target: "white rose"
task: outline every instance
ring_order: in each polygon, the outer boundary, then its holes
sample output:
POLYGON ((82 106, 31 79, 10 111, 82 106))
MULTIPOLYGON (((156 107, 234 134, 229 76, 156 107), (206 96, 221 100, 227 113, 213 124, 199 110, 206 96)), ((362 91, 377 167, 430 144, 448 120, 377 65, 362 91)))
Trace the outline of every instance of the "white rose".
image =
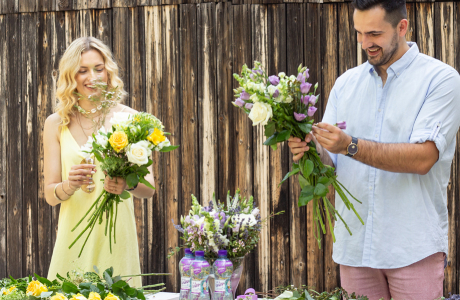
POLYGON ((272 85, 268 86, 268 91, 270 95, 270 96, 274 96, 273 95, 277 89, 277 87, 272 85))
POLYGON ((254 94, 250 96, 250 100, 254 101, 252 102, 255 103, 259 101, 259 100, 258 96, 256 95, 258 94, 254 94))
POLYGON ((99 134, 101 135, 97 135, 95 136, 96 140, 96 143, 101 146, 101 147, 106 148, 108 144, 108 139, 105 135, 99 134))
POLYGON ((273 113, 270 105, 266 103, 260 102, 256 102, 251 110, 249 114, 249 118, 253 121, 253 126, 260 124, 265 125, 267 124, 273 113))
POLYGON ((151 142, 144 140, 137 142, 136 144, 141 146, 148 150, 148 154, 150 157, 151 151, 152 150, 154 146, 151 142))
POLYGON ((266 88, 265 84, 261 83, 258 85, 258 89, 260 93, 264 93, 265 92, 265 88, 266 88))
POLYGON ((134 164, 141 166, 148 163, 149 153, 150 149, 146 148, 138 143, 129 146, 129 149, 127 153, 128 161, 134 164))
POLYGON ((278 77, 283 78, 287 75, 283 72, 280 72, 278 75, 278 77))
POLYGON ((284 102, 287 103, 291 103, 293 101, 293 97, 290 95, 289 95, 285 98, 284 102))
POLYGON ((131 122, 131 114, 127 112, 115 112, 113 116, 110 120, 110 123, 116 126, 124 127, 128 126, 131 122))

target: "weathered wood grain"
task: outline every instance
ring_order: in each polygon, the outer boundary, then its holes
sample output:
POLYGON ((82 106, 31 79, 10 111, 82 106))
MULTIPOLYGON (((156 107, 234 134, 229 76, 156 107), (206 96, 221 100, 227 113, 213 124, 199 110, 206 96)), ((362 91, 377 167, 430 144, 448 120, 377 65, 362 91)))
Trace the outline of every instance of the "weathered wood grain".
POLYGON ((408 29, 406 35, 406 40, 416 42, 417 33, 416 32, 416 4, 414 3, 407 3, 406 5, 407 13, 408 25, 408 29))
MULTIPOLYGON (((113 32, 118 33, 113 35, 112 45, 112 49, 115 61, 116 61, 119 68, 119 77, 123 80, 125 92, 126 90, 131 95, 131 87, 129 77, 129 61, 130 57, 129 48, 129 37, 130 35, 128 17, 129 19, 129 9, 125 7, 117 8, 112 8, 112 24, 113 32)), ((130 107, 131 104, 131 97, 126 97, 123 102, 130 107)))
POLYGON ((38 163, 36 157, 38 151, 36 151, 37 143, 35 131, 37 127, 37 113, 36 109, 37 105, 37 87, 36 83, 37 79, 37 29, 38 15, 33 13, 26 13, 20 15, 21 28, 24 34, 21 35, 21 46, 23 50, 21 51, 22 71, 21 77, 22 79, 21 86, 23 102, 22 103, 22 113, 21 117, 22 121, 22 150, 29 155, 24 155, 22 163, 22 183, 23 195, 22 199, 23 205, 23 234, 24 238, 23 247, 23 273, 27 274, 31 274, 37 270, 38 263, 37 238, 36 226, 37 222, 38 182, 38 163))
POLYGON ((434 45, 435 45, 434 38, 434 5, 431 3, 416 3, 416 25, 417 43, 421 53, 431 56, 435 56, 435 52, 434 45))
POLYGON ((38 6, 37 0, 28 0, 26 1, 19 1, 18 6, 18 12, 22 13, 31 12, 36 12, 37 10, 37 4, 38 6))
MULTIPOLYGON (((264 128, 261 124, 253 128, 254 146, 253 158, 254 164, 254 198, 259 209, 262 220, 266 218, 270 215, 270 187, 269 182, 270 178, 269 173, 269 147, 262 144, 266 139, 264 132, 264 128)), ((252 33, 252 56, 254 61, 259 61, 265 69, 268 67, 268 10, 266 5, 254 5, 251 7, 252 33)), ((255 252, 256 254, 255 275, 256 289, 259 291, 268 291, 270 286, 270 224, 268 221, 267 224, 261 231, 259 244, 255 252)))
POLYGON ((9 56, 8 48, 6 45, 6 25, 7 19, 6 15, 0 15, 0 94, 0 174, 0 277, 5 278, 7 275, 7 243, 6 239, 7 227, 7 177, 8 171, 6 162, 7 160, 7 145, 8 123, 7 106, 6 101, 8 93, 7 82, 7 59, 9 56))
MULTIPOLYGON (((179 59, 178 55, 179 39, 178 35, 179 31, 179 14, 177 6, 162 6, 162 23, 163 35, 162 39, 163 61, 162 60, 163 70, 162 90, 161 101, 165 102, 163 109, 165 130, 171 133, 170 140, 173 145, 179 144, 181 140, 180 121, 181 102, 179 98, 180 93, 179 70, 179 59)), ((171 220, 179 220, 179 204, 181 200, 181 191, 180 160, 182 148, 175 151, 163 154, 162 158, 165 163, 165 195, 164 199, 166 206, 165 212, 166 216, 166 233, 165 244, 168 249, 172 249, 179 245, 179 236, 178 232, 174 227, 171 220)), ((175 256, 167 261, 167 271, 173 274, 167 277, 166 282, 168 289, 175 292, 179 292, 179 281, 180 279, 178 270, 179 256, 175 256)))
MULTIPOLYGON (((307 3, 306 6, 306 20, 304 26, 305 60, 305 64, 309 69, 310 78, 309 82, 313 84, 319 83, 319 87, 317 93, 321 95, 323 92, 321 71, 322 67, 321 52, 321 45, 323 42, 323 38, 321 35, 321 22, 322 12, 320 4, 307 3)), ((307 206, 306 220, 307 242, 307 285, 313 287, 317 290, 322 290, 324 281, 323 272, 323 256, 324 248, 319 249, 315 236, 316 232, 313 221, 313 210, 311 204, 307 206)), ((315 121, 320 121, 322 116, 321 107, 318 107, 319 111, 315 117, 315 121)), ((323 95, 319 97, 319 101, 324 101, 323 95)))
POLYGON ((215 23, 215 3, 205 3, 197 7, 197 47, 202 50, 197 52, 198 64, 198 104, 199 130, 199 140, 200 176, 201 180, 200 185, 200 198, 202 205, 207 205, 211 199, 213 194, 217 190, 218 181, 215 175, 218 173, 217 156, 217 105, 216 82, 216 64, 215 23))
MULTIPOLYGON (((162 109, 164 101, 162 97, 163 59, 162 38, 163 34, 162 23, 162 8, 158 6, 144 8, 144 19, 145 25, 144 29, 145 43, 145 77, 146 111, 156 116, 163 121, 163 113, 162 109)), ((147 216, 150 216, 147 225, 147 245, 148 261, 143 265, 147 264, 149 270, 159 270, 157 272, 166 272, 166 266, 165 227, 167 222, 164 213, 168 202, 164 202, 165 192, 165 185, 167 182, 164 177, 164 163, 163 154, 155 152, 153 155, 153 172, 156 190, 152 200, 147 202, 147 216)), ((155 276, 147 279, 147 283, 150 284, 165 282, 166 277, 155 276)))
MULTIPOLYGON (((95 13, 94 19, 95 31, 94 36, 104 42, 112 50, 112 10, 96 10, 95 13)), ((142 73, 145 74, 145 72, 142 73)), ((143 32, 143 28, 142 29, 143 32)))
POLYGON ((133 7, 137 5, 137 1, 135 0, 112 0, 112 7, 133 7))
MULTIPOLYGON (((290 208, 289 204, 290 194, 289 185, 286 183, 278 187, 278 185, 289 170, 289 165, 288 148, 286 144, 280 144, 276 151, 269 149, 270 158, 269 167, 270 178, 269 179, 271 204, 269 208, 271 212, 276 213, 282 211, 286 212, 273 218, 270 222, 270 272, 271 276, 270 285, 270 290, 282 284, 289 284, 289 267, 288 263, 290 254, 290 240, 289 235, 290 223, 289 214, 290 208)), ((277 5, 268 5, 267 16, 267 24, 268 62, 267 71, 269 75, 285 72, 287 68, 287 64, 286 60, 287 56, 286 29, 286 4, 279 4, 277 5)))
MULTIPOLYGON (((296 175, 289 179, 290 197, 289 205, 290 219, 290 231, 289 235, 290 241, 290 255, 288 263, 290 276, 288 284, 292 284, 299 286, 307 283, 307 236, 305 228, 306 216, 306 207, 298 207, 298 201, 301 189, 296 175)), ((304 23, 305 19, 305 5, 297 3, 286 5, 286 14, 290 17, 286 19, 286 30, 287 34, 286 41, 288 52, 286 63, 287 63, 286 74, 297 76, 297 71, 300 64, 304 65, 304 32, 305 28, 304 23)), ((289 166, 291 171, 293 165, 292 154, 290 158, 289 166)), ((305 53, 306 56, 310 53, 305 53)))
POLYGON ((354 68, 357 64, 357 50, 355 45, 357 44, 357 37, 356 32, 354 28, 353 21, 353 8, 351 3, 344 3, 342 4, 338 4, 338 14, 339 18, 338 22, 339 34, 339 43, 338 47, 339 61, 339 75, 341 75, 349 69, 354 68))
MULTIPOLYGON (((197 41, 197 26, 198 22, 197 17, 197 6, 192 4, 185 4, 180 6, 180 18, 181 22, 180 37, 180 59, 181 63, 180 72, 180 98, 182 102, 181 119, 181 152, 182 200, 180 204, 180 215, 187 215, 191 207, 192 202, 191 198, 191 194, 200 197, 200 165, 199 144, 195 141, 199 134, 199 122, 198 109, 199 105, 198 100, 198 61, 197 59, 199 47, 197 41)), ((174 220, 178 225, 180 220, 174 220)))
MULTIPOLYGON (((243 196, 249 197, 253 192, 253 144, 252 125, 250 120, 246 114, 241 111, 234 113, 235 121, 236 139, 231 143, 230 147, 236 147, 235 156, 236 166, 235 164, 236 174, 236 188, 240 189, 243 196)), ((240 25, 233 27, 233 61, 234 71, 240 73, 243 64, 247 64, 251 68, 253 65, 253 60, 251 56, 251 31, 246 29, 251 27, 251 16, 250 5, 233 6, 233 22, 240 25)), ((244 295, 245 287, 254 286, 254 254, 246 255, 244 266, 245 270, 242 277, 238 289, 239 293, 244 295)), ((238 88, 238 83, 234 80, 234 88, 238 88)))
POLYGON ((7 44, 9 57, 7 59, 7 86, 8 90, 6 104, 7 104, 6 111, 8 115, 7 150, 7 158, 6 162, 8 170, 7 183, 7 233, 6 237, 7 249, 7 272, 14 277, 19 277, 22 272, 24 264, 22 259, 23 251, 23 203, 22 182, 18 179, 23 177, 22 162, 23 155, 21 138, 22 132, 22 103, 23 99, 21 70, 22 62, 21 56, 16 54, 21 52, 21 29, 20 16, 17 14, 9 14, 6 19, 6 35, 9 39, 7 44))
MULTIPOLYGON (((320 103, 322 107, 321 111, 324 112, 330 92, 338 75, 338 62, 337 49, 339 44, 334 34, 337 32, 337 12, 338 14, 337 4, 323 6, 322 25, 321 32, 323 41, 321 50, 322 56, 322 95, 320 103)), ((324 289, 329 291, 337 287, 339 280, 339 267, 332 259, 332 237, 330 231, 324 238, 324 289)), ((334 193, 329 193, 328 198, 333 205, 335 204, 334 197, 334 193)))
POLYGON ((216 36, 220 37, 216 42, 217 87, 218 107, 218 162, 219 166, 218 171, 218 189, 215 194, 219 199, 224 200, 228 191, 234 192, 236 188, 235 184, 236 180, 236 172, 235 167, 236 163, 236 159, 234 154, 236 150, 234 146, 236 134, 234 115, 240 113, 231 103, 234 100, 232 87, 233 81, 233 54, 232 50, 233 26, 233 8, 231 2, 221 2, 216 4, 216 36))

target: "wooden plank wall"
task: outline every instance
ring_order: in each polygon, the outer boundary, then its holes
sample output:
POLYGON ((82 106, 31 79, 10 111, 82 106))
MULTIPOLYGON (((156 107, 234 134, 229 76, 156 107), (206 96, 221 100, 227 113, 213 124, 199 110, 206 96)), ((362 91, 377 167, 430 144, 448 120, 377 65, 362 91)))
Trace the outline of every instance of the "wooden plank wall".
MULTIPOLYGON (((59 207, 52 208, 44 201, 42 125, 55 106, 55 89, 59 60, 68 45, 77 37, 91 34, 111 46, 130 96, 126 103, 137 109, 153 113, 163 120, 174 144, 180 144, 182 148, 170 154, 154 154, 154 173, 157 190, 153 199, 134 199, 142 270, 146 272, 174 272, 172 277, 145 279, 144 283, 166 282, 169 291, 177 291, 179 286, 177 267, 180 258, 166 259, 167 252, 181 242, 171 222, 189 210, 191 202, 190 194, 196 195, 202 203, 208 203, 214 191, 220 199, 239 187, 245 195, 254 195, 263 216, 283 210, 284 214, 270 221, 262 233, 259 248, 247 257, 240 292, 249 286, 265 292, 279 285, 305 284, 320 290, 330 290, 340 285, 338 266, 331 260, 332 244, 330 235, 326 236, 319 251, 311 226, 312 212, 310 207, 298 208, 296 204, 299 188, 295 180, 276 188, 279 182, 292 164, 291 155, 285 145, 274 151, 262 145, 264 138, 261 127, 252 127, 249 119, 232 106, 232 90, 237 86, 231 74, 240 71, 242 65, 257 60, 262 62, 270 74, 281 72, 293 73, 301 62, 309 67, 312 82, 318 82, 322 99, 317 116, 318 121, 324 112, 328 95, 337 77, 350 68, 362 63, 365 58, 356 40, 352 19, 353 10, 349 1, 255 0, 209 1, 187 0, 0 0, 0 276, 22 276, 35 272, 46 275, 56 236, 59 207)), ((417 42, 422 52, 439 59, 460 70, 459 40, 460 4, 456 2, 408 1, 410 27, 406 39, 417 42)), ((445 293, 459 293, 460 240, 455 236, 459 229, 459 154, 457 150, 452 167, 452 177, 448 187, 448 201, 450 228, 448 265, 445 272, 445 293)), ((329 199, 334 200, 332 190, 329 199)))

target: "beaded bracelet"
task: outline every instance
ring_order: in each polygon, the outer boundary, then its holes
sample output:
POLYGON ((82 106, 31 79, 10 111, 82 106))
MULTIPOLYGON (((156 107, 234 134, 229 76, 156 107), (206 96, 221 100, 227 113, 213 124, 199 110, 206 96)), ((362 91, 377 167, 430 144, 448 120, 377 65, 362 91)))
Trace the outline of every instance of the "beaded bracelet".
POLYGON ((55 185, 54 191, 54 195, 57 200, 62 202, 65 200, 62 200, 57 196, 56 189, 59 184, 63 185, 61 184, 63 183, 59 183, 55 185))

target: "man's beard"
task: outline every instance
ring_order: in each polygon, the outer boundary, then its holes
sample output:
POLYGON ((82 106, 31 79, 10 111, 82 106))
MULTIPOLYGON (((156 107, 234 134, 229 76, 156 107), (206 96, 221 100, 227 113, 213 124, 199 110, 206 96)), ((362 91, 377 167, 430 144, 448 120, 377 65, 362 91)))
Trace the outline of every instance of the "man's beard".
POLYGON ((368 53, 368 51, 366 51, 369 63, 375 67, 379 67, 388 63, 392 58, 398 49, 399 45, 398 40, 398 36, 399 35, 395 34, 392 40, 391 45, 389 49, 384 51, 380 46, 378 46, 381 50, 381 54, 380 58, 371 58, 368 53))

